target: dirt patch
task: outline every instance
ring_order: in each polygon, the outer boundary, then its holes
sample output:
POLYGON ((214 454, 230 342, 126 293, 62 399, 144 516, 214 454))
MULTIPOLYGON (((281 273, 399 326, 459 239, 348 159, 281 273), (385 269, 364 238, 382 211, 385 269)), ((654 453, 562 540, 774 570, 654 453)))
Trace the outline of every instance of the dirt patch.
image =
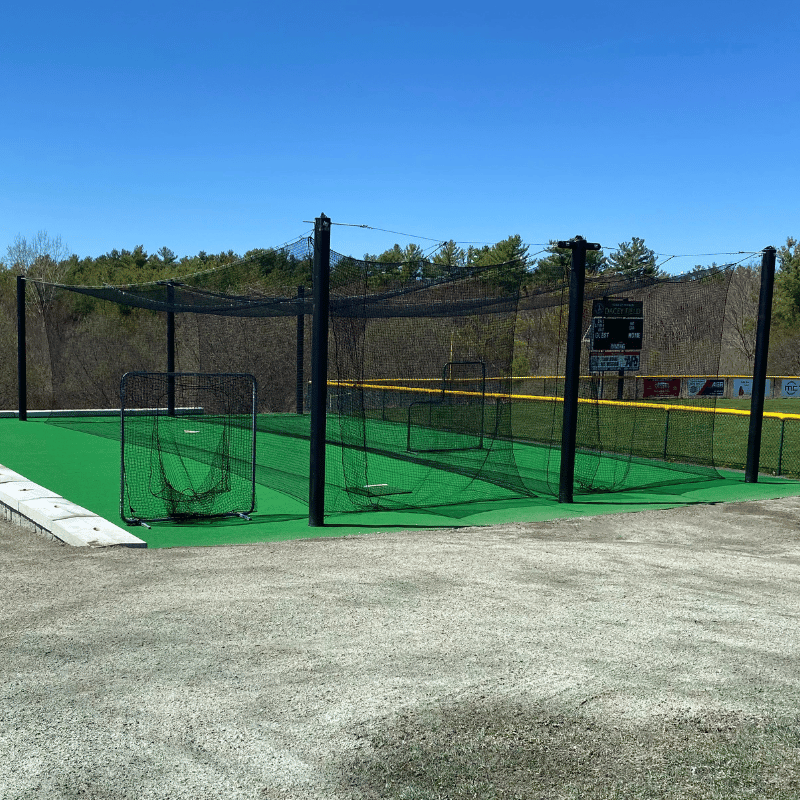
POLYGON ((368 725, 357 732, 360 745, 350 756, 341 773, 353 797, 374 798, 412 797, 457 800, 480 797, 484 800, 529 800, 533 798, 580 798, 584 800, 606 800, 610 798, 715 798, 764 797, 794 800, 800 791, 800 726, 796 719, 768 720, 721 712, 686 715, 657 715, 634 721, 530 705, 476 705, 470 702, 400 714, 380 726, 368 725))
MULTIPOLYGON (((552 748, 541 720, 572 726, 560 738, 590 757, 617 729, 661 737, 663 747, 650 746, 651 757, 677 771, 671 742, 701 738, 698 727, 730 719, 740 741, 753 743, 756 730, 787 724, 769 757, 791 752, 792 718, 798 708, 800 620, 800 497, 487 528, 435 530, 236 547, 139 551, 66 548, 8 524, 0 526, 3 616, 0 667, 0 798, 279 798, 424 797, 408 784, 381 796, 363 777, 402 760, 404 742, 441 741, 447 729, 463 732, 461 750, 490 728, 501 753, 524 735, 552 748), (518 737, 498 733, 516 709, 518 737)), ((614 749, 606 744, 601 769, 615 770, 614 749)))

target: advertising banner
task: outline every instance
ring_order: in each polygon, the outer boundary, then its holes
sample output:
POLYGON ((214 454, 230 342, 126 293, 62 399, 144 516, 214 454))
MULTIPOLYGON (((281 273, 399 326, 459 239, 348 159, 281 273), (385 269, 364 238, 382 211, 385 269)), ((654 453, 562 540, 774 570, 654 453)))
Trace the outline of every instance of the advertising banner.
MULTIPOLYGON (((741 378, 735 378, 733 381, 732 399, 748 399, 752 397, 752 378, 743 379, 741 378)), ((765 386, 765 397, 771 397, 772 390, 771 379, 766 379, 765 386)))
POLYGON ((644 378, 644 382, 643 397, 646 399, 655 398, 680 397, 681 378, 644 378))
POLYGON ((688 378, 687 381, 688 396, 707 396, 720 397, 724 396, 725 388, 725 379, 688 378))
POLYGON ((781 385, 781 398, 796 398, 800 397, 800 379, 787 378, 782 380, 781 385))

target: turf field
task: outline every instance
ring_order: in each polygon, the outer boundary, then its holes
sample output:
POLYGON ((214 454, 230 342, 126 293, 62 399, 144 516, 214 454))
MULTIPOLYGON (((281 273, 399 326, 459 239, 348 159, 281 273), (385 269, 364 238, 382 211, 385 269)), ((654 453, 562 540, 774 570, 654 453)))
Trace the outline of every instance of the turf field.
MULTIPOLYGON (((402 471, 410 487, 424 496, 435 483, 437 502, 415 508, 401 507, 409 501, 401 494, 397 509, 329 514, 324 528, 309 528, 307 506, 300 498, 307 483, 307 418, 290 416, 280 420, 275 416, 259 421, 257 468, 256 510, 250 521, 232 518, 185 523, 154 523, 151 529, 135 528, 135 533, 152 547, 231 544, 357 534, 380 531, 442 527, 488 525, 680 506, 689 504, 778 497, 800 494, 800 483, 763 475, 758 484, 745 484, 741 472, 728 472, 720 479, 709 479, 700 474, 682 473, 678 465, 660 465, 648 459, 637 459, 621 468, 622 461, 593 452, 578 453, 578 470, 605 470, 614 480, 622 468, 629 483, 636 484, 636 470, 647 470, 651 488, 576 496, 576 504, 559 504, 551 497, 531 497, 491 482, 480 492, 469 475, 437 469, 433 456, 411 462, 376 453, 368 454, 370 475, 402 471), (663 485, 653 488, 653 470, 663 470, 663 485)), ((34 418, 22 423, 15 419, 0 419, 0 463, 112 522, 120 523, 120 463, 119 422, 114 416, 63 420, 59 425, 34 418)), ((514 445, 514 458, 521 474, 558 475, 558 463, 550 450, 532 443, 514 445)), ((331 495, 343 494, 350 483, 347 448, 328 444, 327 461, 331 495)), ((398 424, 394 435, 402 436, 402 426, 398 424)), ((384 502, 391 507, 391 496, 384 502)))

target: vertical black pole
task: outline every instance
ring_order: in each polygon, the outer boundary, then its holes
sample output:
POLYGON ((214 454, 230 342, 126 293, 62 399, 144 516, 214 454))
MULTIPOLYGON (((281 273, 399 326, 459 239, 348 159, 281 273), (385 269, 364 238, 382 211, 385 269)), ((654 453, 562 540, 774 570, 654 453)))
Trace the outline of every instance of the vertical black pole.
POLYGON ((566 355, 559 490, 559 503, 573 503, 573 492, 577 430, 579 384, 586 255, 587 250, 600 250, 600 244, 590 243, 577 235, 573 240, 557 243, 558 248, 571 248, 571 261, 567 351, 566 355))
POLYGON ((330 219, 323 214, 315 220, 314 252, 312 277, 313 303, 311 372, 311 387, 309 517, 309 527, 324 526, 326 419, 328 356, 330 264, 330 219))
POLYGON ((17 275, 17 312, 18 334, 18 417, 20 421, 27 421, 27 370, 26 347, 26 321, 25 298, 25 276, 17 275))
POLYGON ((169 373, 168 380, 168 412, 169 416, 175 416, 175 379, 173 374, 175 370, 175 317, 173 309, 174 307, 174 286, 172 282, 167 282, 167 299, 170 309, 167 313, 167 372, 169 373))
POLYGON ((760 456, 766 376, 768 356, 776 254, 776 248, 769 246, 763 250, 761 269, 761 281, 759 303, 749 426, 747 459, 745 474, 745 482, 754 483, 758 481, 758 472, 760 456))
POLYGON ((299 286, 297 290, 298 308, 296 341, 296 413, 302 416, 304 408, 304 318, 304 306, 305 286, 299 286))

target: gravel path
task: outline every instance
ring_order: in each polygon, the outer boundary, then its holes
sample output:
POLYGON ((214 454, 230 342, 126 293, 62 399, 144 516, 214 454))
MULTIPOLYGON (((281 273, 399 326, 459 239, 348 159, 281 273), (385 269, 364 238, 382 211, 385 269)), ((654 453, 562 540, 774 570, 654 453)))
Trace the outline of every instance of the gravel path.
POLYGON ((145 800, 152 798, 352 798, 347 758, 364 744, 364 734, 419 709, 507 701, 544 708, 557 705, 628 721, 677 712, 797 713, 800 681, 800 497, 488 528, 434 530, 235 547, 159 550, 69 548, 0 522, 0 798, 91 798, 145 800))

